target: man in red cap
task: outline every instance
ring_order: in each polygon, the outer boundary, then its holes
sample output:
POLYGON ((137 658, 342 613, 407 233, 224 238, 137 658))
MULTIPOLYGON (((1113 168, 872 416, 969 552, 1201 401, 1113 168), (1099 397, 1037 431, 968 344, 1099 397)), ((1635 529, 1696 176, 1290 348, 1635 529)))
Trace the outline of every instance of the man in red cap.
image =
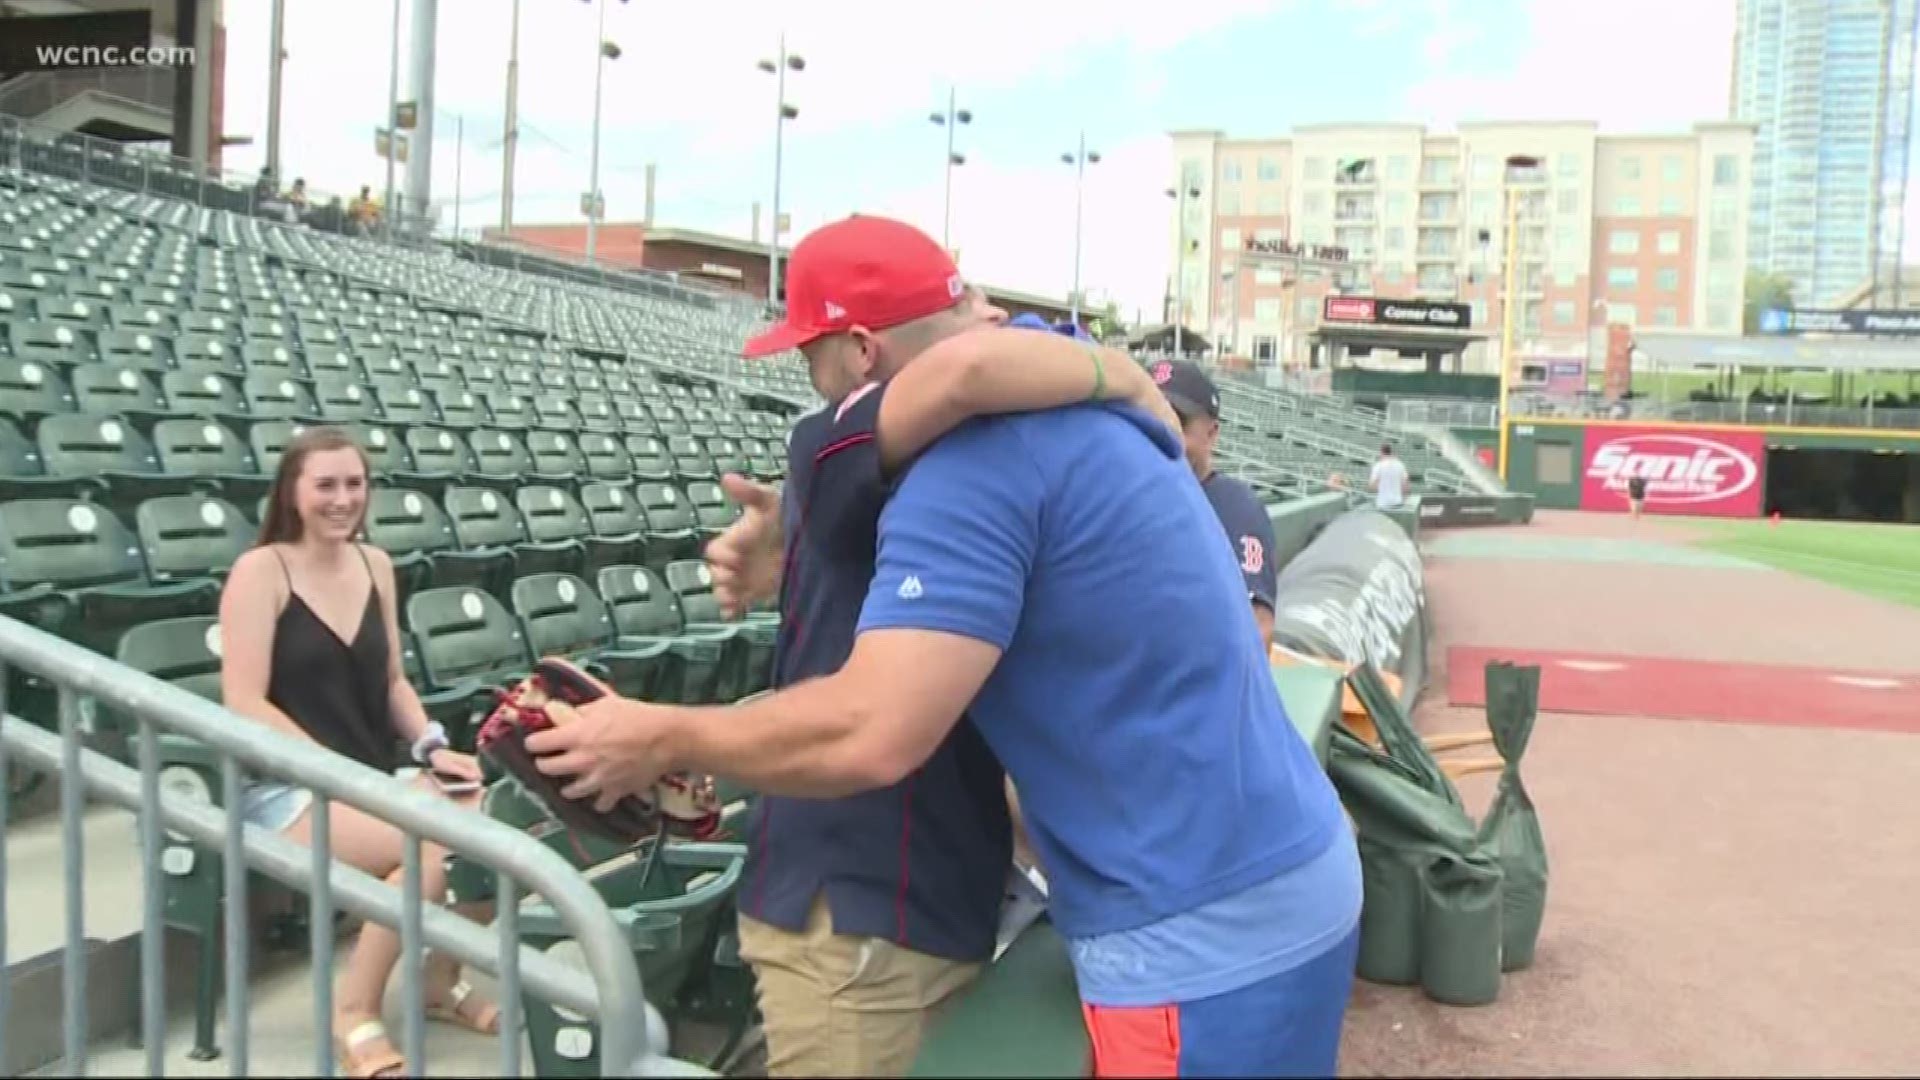
MULTIPOLYGON (((746 345, 748 357, 770 357, 798 349, 827 408, 799 420, 789 441, 789 469, 784 493, 729 475, 722 483, 744 514, 707 552, 718 597, 732 614, 778 593, 782 617, 772 685, 781 688, 839 671, 852 651, 860 612, 872 577, 879 517, 899 468, 915 453, 969 416, 1065 405, 1086 399, 1092 385, 1151 407, 1159 392, 1143 370, 1116 353, 1090 364, 1083 349, 1052 333, 998 329, 1006 316, 965 282, 946 253, 916 228, 884 218, 855 217, 823 227, 797 245, 788 268, 788 318, 746 345), (1043 352, 1021 347, 1030 335, 1048 338, 1043 352)), ((991 959, 1011 850, 1003 768, 971 723, 963 720, 922 767, 900 782, 840 798, 759 797, 746 829, 750 857, 739 896, 741 955, 756 971, 772 1076, 900 1076, 911 1067, 925 1021, 991 959)))
MULTIPOLYGON (((823 445, 812 465, 837 470, 854 447, 878 444, 871 485, 813 475, 790 518, 816 574, 858 547, 836 530, 864 507, 819 517, 821 502, 853 491, 882 505, 874 546, 848 561, 868 577, 844 665, 735 706, 700 709, 606 697, 582 708, 577 722, 528 737, 544 773, 571 778, 563 793, 605 807, 676 770, 720 775, 786 801, 759 825, 778 845, 784 807, 875 795, 894 799, 901 846, 928 830, 918 795, 962 739, 1005 764, 1048 878, 1049 915, 1072 957, 1097 1076, 1336 1075, 1340 1028, 1354 972, 1361 898, 1359 855, 1335 791, 1275 691, 1236 560, 1184 454, 1176 418, 1156 389, 1151 406, 1078 407, 972 418, 906 457, 888 449, 888 421, 823 445)), ((978 330, 982 314, 944 254, 913 231, 856 218, 795 248, 788 319, 750 346, 757 352, 800 346, 822 393, 851 388, 833 416, 842 420, 877 395, 865 383, 890 379, 881 407, 940 354, 1007 347, 1012 359, 1037 367, 1061 357, 1087 365, 1092 400, 1105 397, 1109 358, 1144 375, 1126 356, 1043 331, 978 330)), ((829 1029, 894 1001, 917 977, 901 965, 923 897, 966 894, 973 905, 1004 880, 1004 832, 998 832, 986 882, 968 861, 917 863, 871 854, 847 871, 895 884, 894 931, 870 931, 853 952, 822 1023, 829 1029), (920 874, 948 875, 917 894, 920 874)), ((805 648, 805 563, 787 567, 782 606, 805 648)), ((965 770, 964 790, 985 815, 996 813, 983 768, 965 770)), ((810 940, 839 929, 840 905, 827 882, 831 923, 807 924, 810 940)), ((832 833, 823 853, 860 843, 832 833)), ((755 882, 744 882, 742 911, 751 914, 755 882)))

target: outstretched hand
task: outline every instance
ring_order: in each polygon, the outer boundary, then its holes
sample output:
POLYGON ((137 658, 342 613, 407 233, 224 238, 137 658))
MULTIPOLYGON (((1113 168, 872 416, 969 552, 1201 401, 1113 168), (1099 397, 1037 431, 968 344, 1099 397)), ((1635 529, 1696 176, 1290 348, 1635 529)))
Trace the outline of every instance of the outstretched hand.
POLYGON ((721 487, 728 498, 742 508, 741 516, 706 546, 706 559, 713 581, 713 593, 726 619, 740 619, 755 605, 776 595, 780 586, 783 541, 780 518, 781 508, 780 493, 774 488, 730 472, 721 477, 721 487))

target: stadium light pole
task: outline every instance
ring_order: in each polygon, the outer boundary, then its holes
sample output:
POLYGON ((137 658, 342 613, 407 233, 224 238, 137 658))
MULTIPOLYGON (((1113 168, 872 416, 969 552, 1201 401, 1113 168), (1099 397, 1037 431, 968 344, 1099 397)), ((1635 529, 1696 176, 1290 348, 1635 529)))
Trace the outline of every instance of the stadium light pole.
POLYGON ((943 203, 943 227, 942 240, 943 246, 951 253, 950 232, 953 167, 965 164, 965 156, 955 151, 956 126, 972 123, 971 111, 957 107, 957 89, 950 85, 948 105, 944 113, 939 112, 931 113, 929 119, 933 124, 945 127, 946 135, 945 189, 943 203))
POLYGON ((1506 220, 1505 255, 1502 273, 1502 336, 1499 390, 1499 476, 1503 483, 1508 479, 1511 420, 1509 396, 1511 392, 1514 365, 1515 309, 1518 292, 1514 281, 1519 252, 1518 234, 1520 203, 1516 180, 1527 179, 1540 167, 1541 158, 1517 154, 1506 157, 1503 177, 1506 202, 1506 220))
POLYGON ((1073 286, 1070 298, 1071 322, 1075 327, 1079 326, 1081 267, 1085 169, 1088 164, 1097 164, 1100 160, 1100 153, 1087 150, 1085 134, 1083 130, 1079 136, 1077 152, 1068 152, 1061 155, 1062 161, 1076 168, 1076 182, 1073 273, 1073 286))
POLYGON ((500 223, 503 236, 512 228, 513 184, 518 135, 517 114, 519 41, 520 37, 520 0, 513 0, 509 55, 506 74, 506 103, 504 123, 500 223))
POLYGON ((1202 193, 1197 185, 1183 183, 1178 189, 1172 188, 1166 189, 1166 195, 1176 200, 1178 220, 1177 227, 1178 240, 1176 261, 1174 269, 1176 305, 1174 319, 1174 343, 1176 357, 1183 356, 1183 329, 1185 314, 1184 267, 1188 248, 1186 204, 1189 198, 1198 200, 1202 193))
POLYGON ((772 212, 768 239, 768 306, 773 307, 779 303, 780 285, 780 229, 784 123, 797 118, 798 110, 786 102, 784 89, 786 72, 802 72, 806 65, 802 56, 788 53, 783 31, 779 36, 777 59, 761 59, 757 65, 761 71, 774 75, 776 80, 776 95, 773 191, 771 203, 772 212))
POLYGON ((618 45, 605 38, 605 0, 585 0, 596 4, 597 14, 595 87, 590 158, 590 182, 586 206, 588 219, 585 253, 587 263, 592 266, 596 260, 597 230, 598 221, 603 211, 603 201, 599 185, 599 163, 602 91, 605 60, 620 58, 621 51, 618 45))
POLYGON ((395 162, 399 141, 399 132, 397 127, 399 46, 401 22, 401 0, 393 0, 390 51, 389 105, 386 128, 387 134, 385 188, 382 218, 386 240, 392 241, 395 210, 394 201, 395 189, 395 162))

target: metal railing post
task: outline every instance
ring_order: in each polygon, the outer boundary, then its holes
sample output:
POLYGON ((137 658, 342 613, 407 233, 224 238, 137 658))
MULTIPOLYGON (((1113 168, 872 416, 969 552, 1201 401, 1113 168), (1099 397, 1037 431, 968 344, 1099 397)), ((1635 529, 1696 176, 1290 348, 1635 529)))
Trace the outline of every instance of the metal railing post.
MULTIPOLYGON (((60 775, 66 927, 63 1033, 68 1073, 83 1076, 87 1067, 86 963, 81 808, 89 797, 142 814, 143 876, 152 888, 161 829, 222 853, 226 922, 228 1019, 233 1075, 248 1074, 247 876, 254 871, 314 895, 317 923, 329 923, 334 906, 399 931, 405 945, 406 1049, 415 1068, 425 1067, 422 986, 425 949, 432 948, 502 980, 503 1035, 514 1040, 523 1030, 518 999, 523 985, 540 999, 600 1021, 599 1062, 603 1075, 708 1075, 649 1044, 652 1017, 631 947, 594 886, 559 854, 524 833, 338 755, 315 752, 310 743, 237 716, 210 701, 11 618, 0 617, 0 669, 21 668, 59 687, 60 730, 54 733, 8 715, 0 718, 0 761, 60 775), (313 792, 319 813, 338 801, 397 825, 407 837, 402 897, 391 884, 327 858, 328 834, 322 826, 310 845, 247 826, 244 815, 246 777, 269 777, 313 792), (422 843, 494 868, 505 904, 495 928, 484 928, 436 903, 423 903, 422 843), (167 791, 159 784, 156 728, 202 744, 219 759, 223 805, 218 806, 167 791), (588 970, 584 973, 519 943, 514 906, 522 888, 542 896, 580 946, 588 970), (143 726, 137 770, 81 745, 79 702, 87 698, 143 726)), ((163 1042, 159 1014, 163 973, 154 942, 142 941, 142 1021, 150 1072, 163 1042)), ((317 981, 331 978, 331 956, 313 957, 317 981)), ((502 1062, 517 1074, 519 1047, 502 1046, 502 1062)), ((331 1016, 316 1015, 318 1039, 331 1029, 331 1016)), ((314 942, 330 949, 330 933, 315 926, 314 942)), ((157 891, 148 893, 145 917, 155 919, 157 891)))

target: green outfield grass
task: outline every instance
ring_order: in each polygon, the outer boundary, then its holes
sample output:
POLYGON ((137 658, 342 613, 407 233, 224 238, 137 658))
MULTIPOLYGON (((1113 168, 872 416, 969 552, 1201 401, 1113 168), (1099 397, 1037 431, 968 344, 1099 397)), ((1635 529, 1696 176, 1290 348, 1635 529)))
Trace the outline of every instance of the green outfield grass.
POLYGON ((1703 525, 1699 546, 1813 578, 1893 602, 1920 607, 1920 526, 1867 524, 1817 521, 1782 521, 1778 526, 1762 521, 1716 522, 1703 525))

